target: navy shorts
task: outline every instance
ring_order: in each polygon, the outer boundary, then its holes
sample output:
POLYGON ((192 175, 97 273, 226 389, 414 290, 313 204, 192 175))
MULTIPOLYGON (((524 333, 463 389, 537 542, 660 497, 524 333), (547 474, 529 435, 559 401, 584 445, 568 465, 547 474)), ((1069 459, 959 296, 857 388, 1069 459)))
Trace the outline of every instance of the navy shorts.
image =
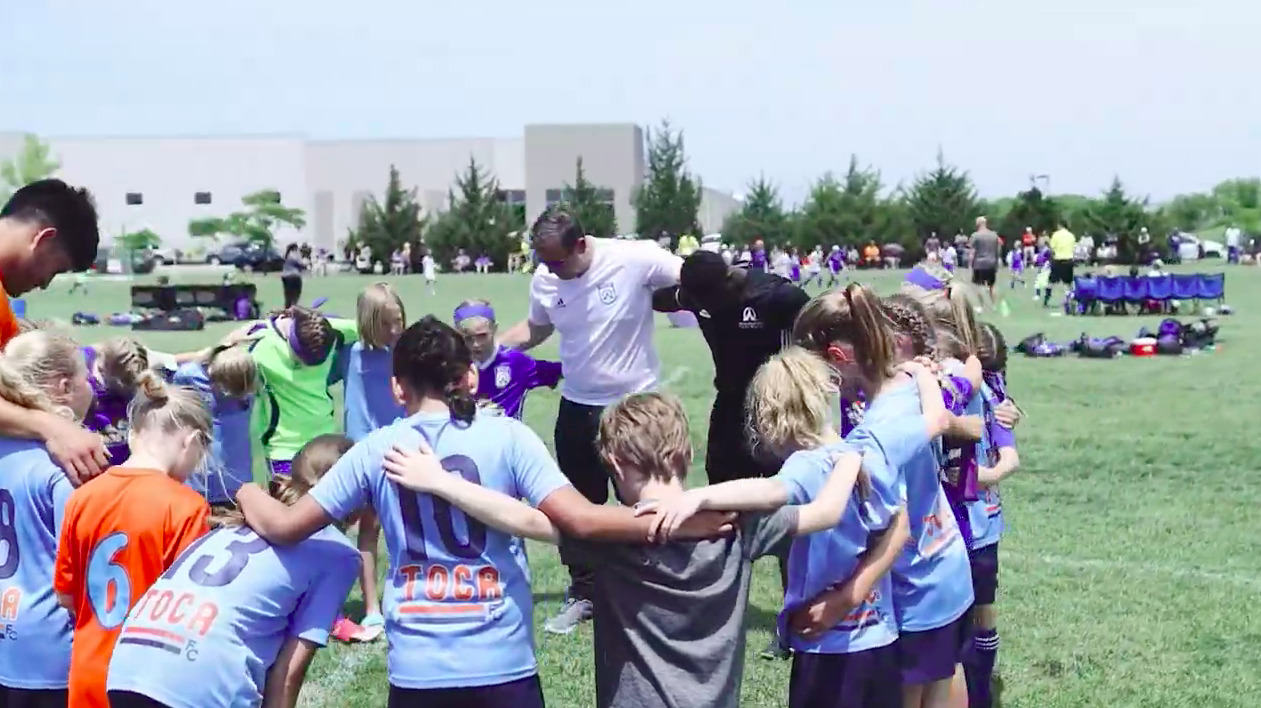
POLYGON ((886 646, 848 654, 794 653, 789 686, 789 708, 901 708, 902 696, 896 642, 886 646))
POLYGON ((68 704, 68 690, 64 688, 60 689, 23 689, 0 686, 0 708, 65 708, 68 704))
POLYGON ((922 685, 950 678, 954 675, 956 665, 962 662, 965 650, 972 640, 971 611, 969 610, 951 623, 935 629, 919 632, 902 632, 897 642, 901 678, 904 685, 922 685))
POLYGON ((971 571, 975 599, 974 606, 983 606, 995 604, 998 584, 998 544, 994 543, 987 546, 969 551, 971 571))
POLYGON ((107 693, 110 708, 168 708, 168 706, 145 695, 138 693, 127 691, 110 691, 107 693))
POLYGON ((502 684, 474 687, 425 689, 405 689, 390 685, 387 708, 544 708, 544 698, 538 674, 502 684))

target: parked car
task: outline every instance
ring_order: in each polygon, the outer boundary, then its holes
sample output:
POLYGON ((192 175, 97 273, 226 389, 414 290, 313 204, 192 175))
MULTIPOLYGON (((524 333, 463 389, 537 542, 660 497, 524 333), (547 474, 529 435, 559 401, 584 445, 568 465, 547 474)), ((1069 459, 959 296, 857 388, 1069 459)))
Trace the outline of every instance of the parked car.
POLYGON ((1179 235, 1178 255, 1182 261, 1193 261, 1202 258, 1224 258, 1227 250, 1223 244, 1215 241, 1203 240, 1193 235, 1184 233, 1179 235))
POLYGON ((157 261, 149 253, 141 251, 135 251, 127 252, 107 247, 99 249, 92 267, 93 271, 99 274, 110 274, 109 260, 114 259, 119 259, 119 263, 113 274, 123 273, 121 260, 125 257, 130 256, 130 271, 136 274, 148 274, 154 270, 157 261))
POLYGON ((149 250, 149 254, 153 259, 157 265, 172 265, 181 262, 182 254, 179 249, 163 248, 158 248, 149 250))
POLYGON ((214 265, 231 265, 243 270, 258 272, 277 272, 282 270, 284 259, 274 248, 265 248, 257 244, 246 242, 239 242, 224 245, 217 250, 209 252, 206 257, 206 263, 214 265))

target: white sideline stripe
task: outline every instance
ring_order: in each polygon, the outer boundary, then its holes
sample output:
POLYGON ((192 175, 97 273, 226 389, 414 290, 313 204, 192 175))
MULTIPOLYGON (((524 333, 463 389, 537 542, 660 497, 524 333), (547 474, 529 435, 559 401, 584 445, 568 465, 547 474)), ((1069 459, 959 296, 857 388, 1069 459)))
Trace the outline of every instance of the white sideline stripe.
POLYGON ((1168 564, 1122 560, 1095 559, 1050 555, 1029 555, 1018 553, 1009 553, 1000 551, 1000 564, 1005 560, 1013 560, 1018 563, 1025 562, 1041 563, 1054 566, 1077 569, 1118 570, 1164 576, 1171 576, 1209 582, 1226 583, 1261 589, 1261 577, 1244 573, 1222 573, 1176 564, 1168 564))
POLYGON ((380 648, 377 644, 371 643, 347 645, 333 669, 318 676, 309 673, 301 691, 298 703, 298 708, 328 708, 344 704, 343 685, 355 677, 359 670, 371 657, 373 651, 380 648))

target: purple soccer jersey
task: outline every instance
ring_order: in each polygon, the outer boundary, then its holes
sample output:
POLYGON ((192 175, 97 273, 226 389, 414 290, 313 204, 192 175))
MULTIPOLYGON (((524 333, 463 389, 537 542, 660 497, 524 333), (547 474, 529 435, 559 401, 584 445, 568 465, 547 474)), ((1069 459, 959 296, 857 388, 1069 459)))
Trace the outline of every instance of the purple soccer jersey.
POLYGON ((862 423, 865 409, 865 400, 861 391, 856 393, 854 399, 840 398, 840 432, 843 438, 847 436, 862 423))
POLYGON ((750 251, 750 266, 756 269, 765 270, 767 266, 767 259, 765 249, 759 248, 755 248, 750 251))
POLYGON ((520 418, 526 396, 529 390, 539 387, 555 387, 562 377, 561 363, 536 360, 522 352, 500 346, 489 361, 478 364, 479 378, 476 396, 479 400, 489 400, 500 407, 506 416, 520 418))
MULTIPOLYGON (((964 441, 942 437, 942 485, 965 542, 971 545, 972 537, 967 505, 979 498, 977 444, 973 441, 964 441)), ((960 375, 948 374, 949 385, 943 386, 942 393, 945 405, 950 412, 958 416, 982 414, 980 398, 968 380, 960 375)), ((947 368, 957 370, 962 363, 952 360, 947 362, 947 368)))
POLYGON ((129 426, 127 411, 129 399, 110 390, 95 373, 95 365, 98 354, 94 347, 82 347, 91 385, 94 393, 94 400, 84 420, 84 424, 90 429, 100 434, 104 440, 110 460, 110 465, 119 465, 129 457, 129 446, 127 441, 129 426))
POLYGON ((829 269, 834 273, 840 272, 844 267, 844 252, 837 250, 831 252, 828 257, 827 261, 829 269))

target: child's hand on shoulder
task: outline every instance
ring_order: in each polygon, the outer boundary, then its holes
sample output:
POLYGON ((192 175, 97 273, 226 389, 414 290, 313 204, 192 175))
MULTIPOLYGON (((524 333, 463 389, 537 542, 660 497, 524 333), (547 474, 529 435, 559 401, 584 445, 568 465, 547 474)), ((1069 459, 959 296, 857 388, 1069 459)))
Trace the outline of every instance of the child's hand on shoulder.
POLYGON ((653 542, 663 543, 670 540, 684 523, 701 511, 704 501, 704 497, 700 490, 688 490, 671 499, 660 501, 653 505, 638 505, 635 510, 636 515, 656 514, 649 528, 648 539, 653 542))
POLYGON ((400 486, 417 492, 434 493, 445 482, 451 480, 451 475, 443 468, 439 459, 423 440, 418 449, 406 450, 396 446, 384 456, 383 466, 388 480, 400 486))

